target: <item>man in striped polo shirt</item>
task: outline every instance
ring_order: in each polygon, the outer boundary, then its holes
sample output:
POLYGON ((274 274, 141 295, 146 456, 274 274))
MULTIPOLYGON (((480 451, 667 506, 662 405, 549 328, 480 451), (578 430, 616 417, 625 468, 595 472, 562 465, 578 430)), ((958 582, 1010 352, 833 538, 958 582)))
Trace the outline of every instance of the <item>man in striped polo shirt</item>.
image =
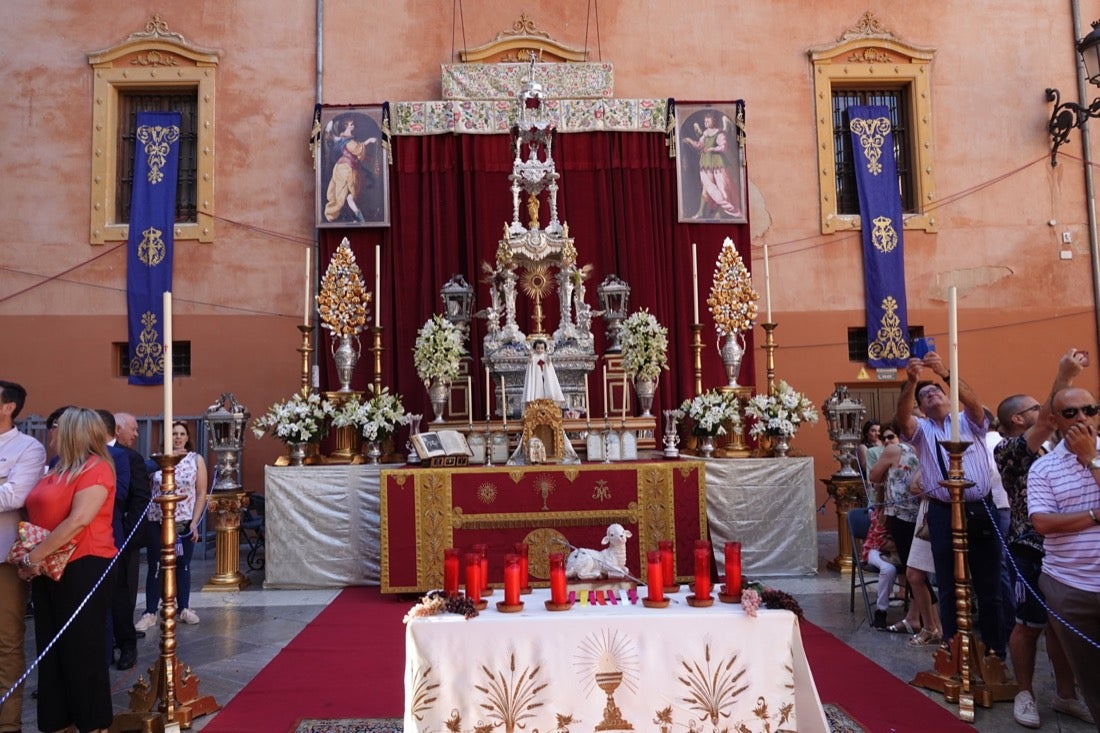
POLYGON ((1059 391, 1052 398, 1053 420, 1063 438, 1054 449, 1033 464, 1028 475, 1028 510, 1033 527, 1044 536, 1044 554, 1039 584, 1051 612, 1051 624, 1069 659, 1085 702, 1094 718, 1100 720, 1100 482, 1100 453, 1097 438, 1100 410, 1093 395, 1085 389, 1071 387, 1059 391))

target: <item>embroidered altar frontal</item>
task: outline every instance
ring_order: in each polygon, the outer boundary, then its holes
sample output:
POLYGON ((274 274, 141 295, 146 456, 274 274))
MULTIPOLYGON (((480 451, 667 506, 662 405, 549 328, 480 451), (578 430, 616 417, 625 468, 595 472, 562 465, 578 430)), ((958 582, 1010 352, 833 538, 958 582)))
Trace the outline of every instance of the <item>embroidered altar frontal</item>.
POLYGON ((504 466, 497 468, 383 470, 381 477, 381 588, 384 593, 419 592, 443 586, 443 550, 451 546, 469 552, 475 543, 488 546, 489 585, 502 586, 504 554, 513 552, 515 543, 526 542, 529 546, 529 567, 532 586, 545 586, 549 577, 548 556, 551 552, 569 553, 569 545, 599 549, 609 523, 620 523, 634 535, 627 542, 627 564, 634 577, 642 576, 646 550, 656 550, 658 540, 674 540, 677 582, 692 580, 694 540, 707 537, 706 488, 702 462, 677 461, 561 466, 504 466))

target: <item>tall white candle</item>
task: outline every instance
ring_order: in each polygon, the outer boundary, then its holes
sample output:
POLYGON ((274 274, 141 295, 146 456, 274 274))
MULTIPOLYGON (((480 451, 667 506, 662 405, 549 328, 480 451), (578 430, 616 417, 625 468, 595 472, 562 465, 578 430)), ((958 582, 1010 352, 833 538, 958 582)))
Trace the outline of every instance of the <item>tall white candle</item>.
POLYGON ((172 333, 172 297, 170 291, 164 291, 163 296, 163 324, 162 328, 163 340, 163 391, 164 403, 163 410, 164 414, 163 433, 163 453, 169 456, 172 452, 173 394, 172 333))
POLYGON ((305 288, 304 309, 303 322, 307 327, 311 322, 311 294, 312 290, 311 283, 311 256, 312 248, 307 246, 306 254, 305 277, 305 288))
POLYGON ((625 422, 626 412, 628 383, 626 374, 624 371, 622 381, 622 395, 621 418, 625 422))
POLYGON ((375 328, 380 327, 380 244, 376 244, 375 249, 375 275, 374 304, 375 328))
POLYGON ((608 387, 607 368, 606 363, 602 368, 602 377, 603 383, 602 387, 603 391, 605 412, 605 420, 609 417, 610 407, 610 397, 608 387))
POLYGON ((505 386, 505 378, 502 373, 500 376, 500 391, 502 415, 502 427, 506 432, 507 426, 507 398, 505 386))
POLYGON ((469 423, 472 423, 473 418, 472 411, 472 377, 467 374, 466 383, 466 409, 469 423))
POLYGON ((959 392, 957 304, 957 290, 955 286, 950 286, 948 292, 948 331, 949 353, 949 383, 951 410, 951 440, 957 443, 960 439, 959 421, 960 415, 959 392))
POLYGON ((488 365, 485 368, 485 411, 486 421, 491 420, 491 392, 490 371, 488 365))
POLYGON ((585 373, 585 393, 584 391, 585 416, 586 420, 590 421, 591 417, 589 390, 589 374, 585 373))
POLYGON ((692 266, 693 296, 693 324, 700 324, 699 313, 699 292, 698 277, 697 254, 697 244, 692 242, 692 266))
POLYGON ((766 317, 766 323, 773 323, 772 316, 772 311, 770 289, 770 274, 768 248, 766 240, 763 245, 764 286, 766 317))

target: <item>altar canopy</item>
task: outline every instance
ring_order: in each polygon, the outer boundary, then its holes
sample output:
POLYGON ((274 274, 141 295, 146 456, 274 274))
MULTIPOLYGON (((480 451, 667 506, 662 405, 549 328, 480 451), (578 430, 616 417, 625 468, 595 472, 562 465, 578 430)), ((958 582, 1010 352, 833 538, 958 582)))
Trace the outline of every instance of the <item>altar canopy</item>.
MULTIPOLYGON (((321 261, 326 262, 345 235, 360 262, 371 262, 375 243, 381 245, 381 291, 377 301, 383 323, 382 382, 403 396, 410 411, 431 414, 426 393, 409 364, 417 328, 432 314, 441 311, 439 288, 457 272, 476 287, 474 311, 491 307, 489 286, 482 281, 483 265, 495 266, 502 229, 514 223, 510 178, 516 154, 508 134, 518 116, 516 96, 531 64, 470 64, 444 66, 443 84, 449 98, 434 102, 389 102, 392 122, 391 227, 384 229, 321 230, 321 261)), ((724 237, 733 237, 745 262, 751 262, 749 223, 721 225, 677 223, 676 161, 671 158, 666 134, 668 99, 615 100, 611 64, 535 63, 533 78, 547 90, 546 109, 557 132, 552 149, 556 166, 560 220, 568 222, 567 237, 575 243, 577 270, 590 265, 587 302, 596 310, 595 287, 612 273, 631 285, 630 311, 646 307, 669 329, 670 364, 693 364, 689 318, 692 311, 691 244, 697 242, 704 293, 724 237)), ((486 404, 482 346, 490 325, 480 317, 472 322, 469 338, 471 358, 466 367, 472 378, 474 407, 486 404)), ((694 390, 691 369, 676 369, 661 380, 653 408, 671 409, 694 390)), ((725 383, 724 370, 716 349, 703 349, 703 384, 725 383)), ((316 352, 322 365, 322 389, 337 383, 328 347, 320 345, 316 352)), ((598 355, 606 352, 605 323, 596 313, 591 323, 592 351, 598 355)), ((516 303, 516 320, 529 334, 534 305, 522 296, 516 303)), ((371 360, 361 359, 352 388, 361 389, 371 381, 371 360)), ((742 368, 743 381, 751 382, 754 372, 752 335, 742 368)), ((563 311, 557 292, 545 297, 541 305, 549 315, 563 311)), ((591 391, 593 415, 608 411, 596 382, 591 391)), ((703 303, 704 334, 714 327, 703 303)), ((544 223, 549 219, 545 205, 540 214, 544 223)), ((520 389, 512 379, 508 393, 520 389)))
POLYGON ((498 613, 491 607, 469 622, 455 613, 414 618, 406 625, 405 731, 471 730, 477 721, 505 730, 545 730, 564 730, 563 719, 575 730, 687 731, 705 729, 747 731, 777 730, 825 733, 829 730, 801 640, 796 616, 787 611, 760 610, 754 619, 745 615, 740 605, 716 603, 708 609, 675 604, 661 610, 626 603, 580 606, 564 612, 545 611, 546 590, 522 597, 525 605, 521 613, 498 613))

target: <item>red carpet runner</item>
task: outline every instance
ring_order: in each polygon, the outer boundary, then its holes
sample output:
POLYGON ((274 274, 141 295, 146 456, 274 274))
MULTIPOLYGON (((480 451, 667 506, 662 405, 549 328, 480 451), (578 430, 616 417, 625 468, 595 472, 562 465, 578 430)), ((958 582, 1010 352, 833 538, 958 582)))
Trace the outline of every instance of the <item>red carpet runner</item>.
MULTIPOLYGON (((401 620, 412 603, 381 595, 377 587, 347 588, 243 689, 204 727, 204 733, 269 733, 294 730, 296 721, 305 718, 330 719, 347 718, 400 717, 403 709, 404 629, 401 620)), ((974 731, 948 711, 816 626, 804 621, 801 625, 804 645, 822 701, 840 706, 871 732, 974 731)))

